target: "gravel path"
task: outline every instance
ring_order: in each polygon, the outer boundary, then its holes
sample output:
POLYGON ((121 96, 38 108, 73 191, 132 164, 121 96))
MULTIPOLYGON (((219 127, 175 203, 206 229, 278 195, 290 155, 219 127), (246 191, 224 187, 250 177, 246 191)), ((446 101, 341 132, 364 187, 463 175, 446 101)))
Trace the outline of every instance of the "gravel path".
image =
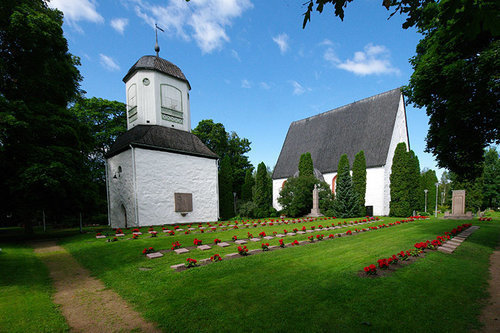
POLYGON ((491 278, 489 282, 489 288, 490 298, 487 305, 483 310, 481 317, 481 322, 485 325, 482 330, 482 332, 491 333, 500 333, 500 244, 490 257, 490 274, 491 278))
POLYGON ((151 323, 148 323, 117 294, 110 289, 106 289, 103 283, 99 280, 90 276, 89 272, 84 268, 63 248, 59 246, 53 241, 32 243, 37 254, 49 269, 56 291, 54 298, 54 302, 61 305, 61 310, 73 332, 162 332, 151 323))

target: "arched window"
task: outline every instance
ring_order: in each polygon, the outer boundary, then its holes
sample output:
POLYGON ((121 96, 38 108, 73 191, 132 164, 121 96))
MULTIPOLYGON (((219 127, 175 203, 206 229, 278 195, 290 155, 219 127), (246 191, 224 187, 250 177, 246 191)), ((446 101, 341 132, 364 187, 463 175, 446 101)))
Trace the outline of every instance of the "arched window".
POLYGON ((181 91, 177 88, 173 86, 166 84, 161 84, 160 87, 161 99, 161 103, 162 119, 165 120, 181 124, 183 124, 183 114, 182 95, 181 91))
POLYGON ((285 181, 283 181, 281 188, 282 190, 284 188, 285 184, 287 181, 286 179, 285 181))
POLYGON ((129 121, 132 122, 136 120, 137 118, 137 88, 135 84, 133 84, 129 87, 128 92, 128 103, 127 101, 128 113, 129 121))
POLYGON ((332 193, 335 193, 336 187, 337 174, 332 180, 332 187, 331 185, 332 189, 332 193))

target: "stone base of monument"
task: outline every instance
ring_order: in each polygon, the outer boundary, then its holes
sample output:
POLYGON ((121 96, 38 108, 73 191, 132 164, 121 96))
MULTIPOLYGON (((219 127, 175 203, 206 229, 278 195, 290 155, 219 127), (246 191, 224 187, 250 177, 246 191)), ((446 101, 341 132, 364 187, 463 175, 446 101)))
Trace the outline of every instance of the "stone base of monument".
POLYGON ((449 212, 445 212, 444 217, 444 219, 461 219, 468 220, 473 218, 472 212, 470 211, 469 211, 462 215, 454 215, 449 212))
POLYGON ((311 209, 311 212, 307 215, 305 216, 308 217, 320 217, 324 216, 324 215, 320 213, 319 209, 315 208, 311 209))

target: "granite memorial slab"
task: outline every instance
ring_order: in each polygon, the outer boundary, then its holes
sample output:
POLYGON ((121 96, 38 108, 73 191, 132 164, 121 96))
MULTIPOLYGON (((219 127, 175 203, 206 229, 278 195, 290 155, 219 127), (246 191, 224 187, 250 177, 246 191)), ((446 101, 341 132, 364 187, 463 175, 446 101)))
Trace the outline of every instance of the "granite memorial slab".
POLYGON ((189 250, 184 248, 180 248, 178 249, 174 249, 174 252, 178 254, 183 254, 189 252, 189 250))
POLYGON ((153 252, 155 253, 150 253, 146 254, 146 257, 149 259, 153 259, 163 257, 163 254, 159 252, 153 252))
POLYGON ((187 269, 185 265, 186 264, 178 264, 176 265, 172 265, 169 267, 176 271, 182 271, 187 269))

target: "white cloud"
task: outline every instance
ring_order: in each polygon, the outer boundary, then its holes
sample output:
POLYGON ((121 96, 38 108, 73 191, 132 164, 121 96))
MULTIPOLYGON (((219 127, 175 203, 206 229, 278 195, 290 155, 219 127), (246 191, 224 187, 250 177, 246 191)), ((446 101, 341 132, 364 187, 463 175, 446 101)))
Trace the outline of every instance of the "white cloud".
POLYGON ((343 62, 337 62, 336 67, 352 72, 357 75, 361 75, 362 76, 374 74, 378 75, 385 74, 400 74, 400 70, 394 67, 393 66, 390 61, 390 52, 384 45, 374 45, 371 43, 365 46, 363 51, 354 52, 354 57, 343 62))
POLYGON ((241 62, 241 60, 237 51, 233 49, 231 51, 231 56, 240 62, 241 62))
POLYGON ((290 82, 293 88, 293 94, 295 95, 299 95, 303 94, 306 90, 309 91, 312 89, 308 88, 304 88, 301 84, 296 81, 292 80, 290 82))
POLYGON ((63 12, 65 21, 71 26, 78 30, 78 31, 82 31, 76 22, 83 21, 89 21, 95 23, 103 23, 104 19, 97 11, 95 2, 91 0, 52 0, 47 4, 52 8, 56 8, 63 12))
POLYGON ((340 62, 340 61, 333 49, 333 48, 330 47, 324 52, 323 57, 325 60, 334 64, 336 64, 340 62))
POLYGON ((288 42, 289 38, 289 37, 286 33, 282 33, 272 38, 275 43, 279 46, 281 54, 284 54, 289 48, 288 42))
POLYGON ((251 88, 252 85, 251 82, 246 79, 243 79, 241 82, 241 87, 244 88, 248 89, 251 88))
POLYGON ((169 33, 173 34, 187 41, 193 39, 204 53, 210 53, 217 49, 221 49, 224 43, 229 41, 230 39, 226 32, 227 27, 231 26, 232 20, 242 15, 243 12, 253 7, 253 5, 250 0, 192 0, 188 2, 184 0, 169 0, 165 6, 151 4, 146 1, 140 0, 129 0, 135 2, 135 11, 138 16, 152 26, 157 23, 169 33))
POLYGON ((118 64, 116 63, 114 59, 106 55, 102 54, 100 54, 100 64, 106 69, 110 71, 116 71, 120 70, 120 68, 118 64))
POLYGON ((126 26, 127 26, 129 22, 127 18, 116 18, 111 20, 110 24, 113 28, 114 29, 121 34, 123 34, 126 26))
POLYGON ((269 84, 265 82, 260 82, 259 84, 262 89, 269 90, 271 88, 270 84, 269 84))
POLYGON ((333 46, 333 42, 332 41, 328 39, 325 39, 317 45, 322 46, 333 46))

